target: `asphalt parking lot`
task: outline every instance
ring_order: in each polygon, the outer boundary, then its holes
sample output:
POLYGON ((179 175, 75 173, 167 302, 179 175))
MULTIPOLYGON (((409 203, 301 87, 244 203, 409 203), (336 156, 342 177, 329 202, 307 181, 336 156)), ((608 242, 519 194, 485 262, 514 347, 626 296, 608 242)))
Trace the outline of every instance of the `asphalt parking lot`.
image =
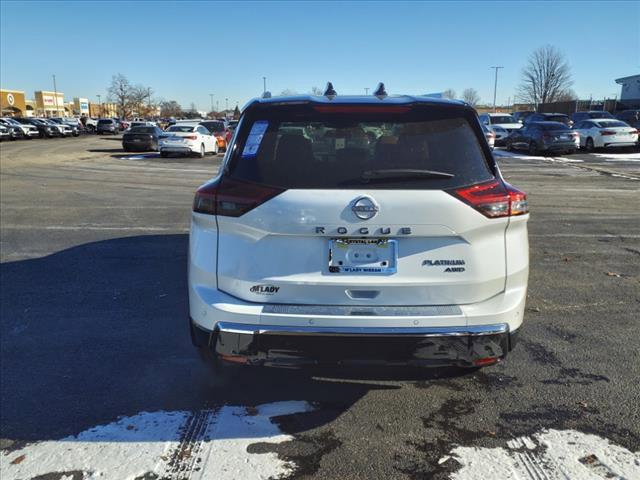
POLYGON ((0 462, 4 478, 84 479, 100 473, 106 478, 321 478, 325 479, 558 478, 640 478, 640 172, 640 154, 601 152, 560 157, 530 157, 496 151, 505 178, 529 194, 531 263, 528 304, 520 344, 503 363, 480 370, 336 370, 323 371, 257 370, 216 378, 200 363, 190 343, 187 325, 186 266, 190 209, 194 188, 216 173, 222 157, 162 158, 155 154, 124 154, 117 137, 88 136, 77 138, 0 143, 1 427, 0 462))

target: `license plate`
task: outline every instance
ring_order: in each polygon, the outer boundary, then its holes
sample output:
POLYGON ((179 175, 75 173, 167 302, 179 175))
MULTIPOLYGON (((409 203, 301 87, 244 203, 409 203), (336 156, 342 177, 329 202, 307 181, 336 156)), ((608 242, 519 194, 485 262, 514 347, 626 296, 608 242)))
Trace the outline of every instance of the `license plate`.
POLYGON ((329 273, 358 274, 384 274, 395 273, 397 269, 397 241, 388 239, 331 239, 329 247, 329 273))

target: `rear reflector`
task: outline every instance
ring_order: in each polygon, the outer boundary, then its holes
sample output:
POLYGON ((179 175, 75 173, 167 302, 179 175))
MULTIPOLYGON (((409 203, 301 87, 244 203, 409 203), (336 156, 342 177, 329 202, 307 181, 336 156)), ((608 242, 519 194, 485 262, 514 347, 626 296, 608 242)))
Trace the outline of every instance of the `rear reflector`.
POLYGON ((223 177, 219 177, 200 187, 196 192, 193 207, 193 212, 215 215, 238 217, 255 208, 284 191, 283 189, 234 180, 223 177))
POLYGON ((487 217, 494 218, 521 215, 529 212, 527 199, 525 193, 506 183, 496 180, 491 181, 457 189, 448 192, 469 205, 487 217))
POLYGON ((196 140, 199 138, 195 135, 191 135, 183 137, 184 138, 190 140, 196 140))
POLYGON ((486 357, 488 358, 483 358, 472 361, 475 366, 486 366, 491 365, 496 363, 501 359, 494 357, 486 357))

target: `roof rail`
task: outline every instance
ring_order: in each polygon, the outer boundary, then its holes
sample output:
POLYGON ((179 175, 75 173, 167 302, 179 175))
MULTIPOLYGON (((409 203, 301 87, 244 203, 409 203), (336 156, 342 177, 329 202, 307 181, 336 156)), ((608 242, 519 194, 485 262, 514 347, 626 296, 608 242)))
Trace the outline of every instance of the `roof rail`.
POLYGON ((384 83, 380 82, 377 87, 373 94, 381 100, 388 96, 388 95, 385 89, 384 83))
POLYGON ((324 92, 324 96, 328 97, 329 99, 333 99, 337 94, 331 82, 327 82, 327 84, 324 92))

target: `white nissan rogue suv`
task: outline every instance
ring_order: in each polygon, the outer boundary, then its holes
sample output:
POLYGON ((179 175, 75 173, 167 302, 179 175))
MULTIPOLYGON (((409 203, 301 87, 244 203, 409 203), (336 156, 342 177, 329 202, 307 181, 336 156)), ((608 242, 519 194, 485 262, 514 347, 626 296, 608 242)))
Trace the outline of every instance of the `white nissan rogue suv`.
POLYGON ((387 96, 382 84, 373 96, 337 96, 330 83, 325 95, 254 99, 246 106, 218 176, 200 187, 195 194, 190 237, 189 266, 190 327, 193 343, 210 359, 251 365, 292 366, 323 363, 353 363, 480 367, 500 361, 513 347, 524 314, 528 275, 527 195, 504 181, 493 157, 474 109, 463 102, 416 96, 387 96))

